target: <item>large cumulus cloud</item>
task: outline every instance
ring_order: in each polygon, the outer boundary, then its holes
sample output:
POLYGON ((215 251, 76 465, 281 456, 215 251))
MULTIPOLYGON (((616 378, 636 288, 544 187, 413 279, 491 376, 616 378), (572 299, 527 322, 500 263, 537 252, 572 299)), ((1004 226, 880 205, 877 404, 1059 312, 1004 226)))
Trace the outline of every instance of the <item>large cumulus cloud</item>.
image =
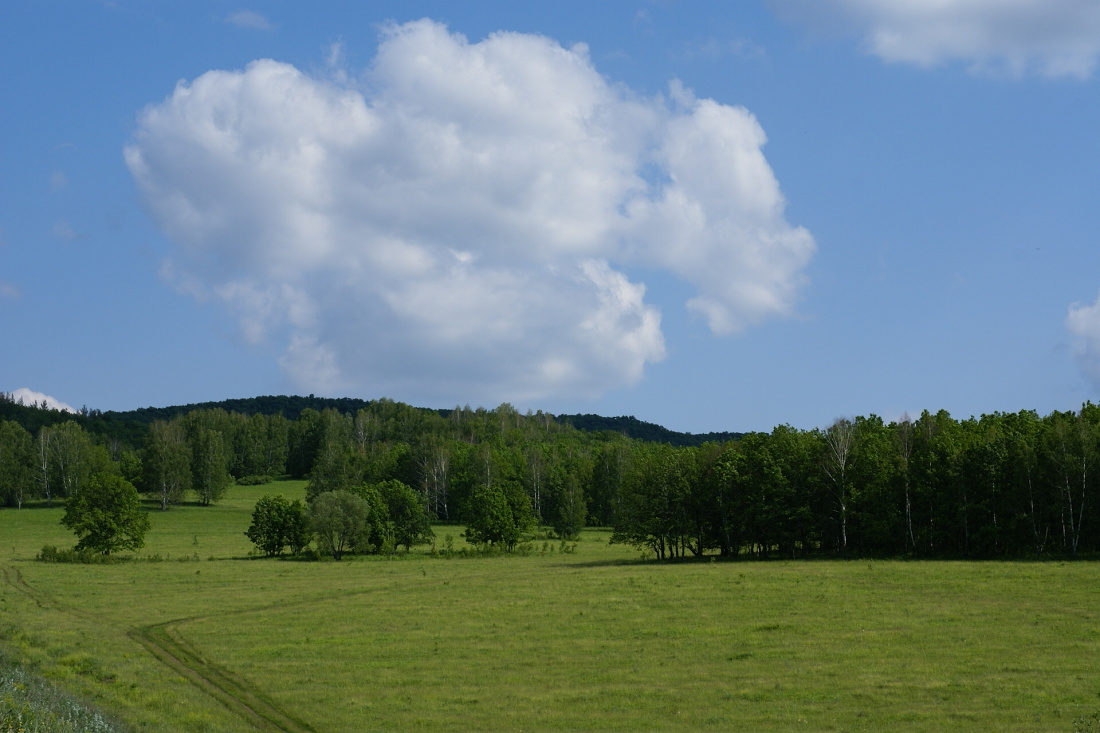
POLYGON ((1087 77, 1093 72, 1100 50, 1100 4, 1093 0, 771 0, 777 8, 795 18, 817 24, 838 20, 852 24, 864 34, 868 51, 887 61, 929 66, 951 61, 963 61, 978 71, 1022 76, 1031 72, 1050 77, 1087 77))
POLYGON ((645 366, 665 356, 660 313, 646 298, 646 285, 627 273, 668 271, 697 289, 689 305, 720 335, 790 312, 815 245, 809 233, 784 221, 784 197, 761 151, 766 136, 748 111, 695 97, 674 83, 667 98, 644 99, 600 76, 582 45, 566 49, 546 37, 501 32, 475 44, 428 20, 387 28, 372 64, 363 74, 310 75, 276 60, 257 60, 242 71, 212 71, 177 87, 165 101, 144 110, 125 158, 154 219, 177 248, 164 273, 196 297, 222 301, 237 315, 246 337, 285 344, 282 365, 301 387, 321 392, 348 389, 440 399, 526 400, 566 395, 592 395, 640 380, 645 366))

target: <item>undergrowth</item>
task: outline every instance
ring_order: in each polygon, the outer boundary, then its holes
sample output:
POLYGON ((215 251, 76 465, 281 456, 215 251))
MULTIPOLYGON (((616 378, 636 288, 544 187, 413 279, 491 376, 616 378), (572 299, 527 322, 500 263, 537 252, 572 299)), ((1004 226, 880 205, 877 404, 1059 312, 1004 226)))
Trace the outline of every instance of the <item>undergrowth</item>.
POLYGON ((0 733, 52 733, 56 732, 89 733, 121 733, 125 730, 120 724, 88 706, 0 654, 0 733))

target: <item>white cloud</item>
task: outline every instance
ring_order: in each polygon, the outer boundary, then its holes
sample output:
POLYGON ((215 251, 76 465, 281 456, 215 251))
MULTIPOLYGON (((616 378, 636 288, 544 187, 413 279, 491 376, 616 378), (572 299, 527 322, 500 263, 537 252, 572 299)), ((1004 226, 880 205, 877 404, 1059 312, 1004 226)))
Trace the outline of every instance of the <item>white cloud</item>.
POLYGON ((77 413, 76 409, 69 405, 43 393, 31 390, 27 388, 20 388, 15 390, 11 393, 11 397, 17 402, 29 406, 36 406, 44 402, 51 409, 64 411, 72 413, 77 413))
POLYGON ((1084 375, 1100 389, 1100 294, 1092 305, 1072 304, 1069 309, 1066 324, 1072 338, 1071 349, 1084 375))
POLYGON ((242 28, 258 30, 269 31, 273 29, 273 27, 269 20, 262 14, 251 10, 240 10, 228 14, 225 19, 226 23, 242 28))
POLYGON ((854 25, 865 37, 866 50, 886 61, 908 63, 926 67, 961 60, 974 71, 1018 77, 1033 73, 1048 77, 1089 77, 1100 55, 1100 4, 1093 0, 771 0, 780 13, 818 26, 837 21, 854 25))
POLYGON ((387 28, 374 61, 360 82, 341 72, 322 80, 272 60, 255 61, 243 71, 213 71, 178 87, 165 102, 145 109, 125 157, 152 215, 180 252, 166 270, 187 293, 226 302, 251 341, 274 339, 288 346, 280 364, 301 386, 318 392, 352 389, 424 399, 521 401, 563 395, 594 395, 641 379, 645 366, 665 356, 659 311, 645 300, 646 286, 627 277, 627 269, 669 271, 698 289, 690 304, 718 334, 733 332, 771 317, 789 314, 815 243, 809 233, 786 223, 778 184, 760 149, 766 137, 754 117, 742 108, 697 99, 674 84, 670 99, 642 99, 599 76, 582 45, 567 49, 544 37, 501 32, 475 44, 427 20, 387 28))

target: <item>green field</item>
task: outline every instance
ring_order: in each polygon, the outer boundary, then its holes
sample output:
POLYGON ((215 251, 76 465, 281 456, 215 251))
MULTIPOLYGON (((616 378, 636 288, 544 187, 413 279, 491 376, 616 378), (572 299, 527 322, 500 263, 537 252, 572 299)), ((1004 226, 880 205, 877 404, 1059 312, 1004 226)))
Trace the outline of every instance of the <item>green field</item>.
MULTIPOLYGON (((159 554, 163 561, 100 565, 45 564, 33 559, 44 543, 70 547, 74 540, 59 524, 61 509, 0 510, 0 643, 30 666, 143 731, 573 730, 926 730, 1073 731, 1075 720, 1100 710, 1100 566, 1095 563, 803 562, 657 564, 639 561, 637 550, 607 544, 608 532, 587 531, 570 555, 539 539, 527 557, 440 559, 425 554, 328 562, 252 559, 246 537, 252 503, 271 487, 235 487, 220 505, 154 512, 144 555, 159 554)), ((304 484, 284 481, 275 487, 292 498, 304 494, 304 484)), ((459 527, 436 527, 440 548, 447 533, 462 547, 459 527)))

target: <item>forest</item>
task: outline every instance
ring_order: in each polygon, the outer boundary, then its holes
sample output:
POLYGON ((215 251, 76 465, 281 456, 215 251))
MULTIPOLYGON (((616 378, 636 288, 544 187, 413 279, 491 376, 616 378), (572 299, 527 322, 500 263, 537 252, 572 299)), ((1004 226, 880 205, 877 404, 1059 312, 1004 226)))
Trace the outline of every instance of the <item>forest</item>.
POLYGON ((611 539, 662 560, 708 556, 766 558, 859 557, 984 558, 1076 557, 1100 551, 1100 407, 1086 402, 1079 411, 998 413, 960 420, 943 411, 887 422, 874 415, 838 419, 826 428, 803 430, 782 424, 769 432, 688 437, 626 418, 577 421, 603 429, 586 429, 544 412, 522 414, 507 403, 493 409, 430 410, 385 399, 369 401, 274 397, 123 414, 86 411, 75 415, 16 403, 7 394, 0 398, 0 504, 17 509, 30 501, 49 504, 77 496, 98 475, 122 477, 165 511, 184 501, 215 505, 233 482, 259 484, 283 475, 308 480, 307 501, 335 491, 386 497, 403 485, 431 521, 476 525, 493 506, 518 533, 546 526, 563 538, 573 537, 586 525, 612 528, 611 539), (635 437, 622 427, 647 429, 648 437, 635 437))

